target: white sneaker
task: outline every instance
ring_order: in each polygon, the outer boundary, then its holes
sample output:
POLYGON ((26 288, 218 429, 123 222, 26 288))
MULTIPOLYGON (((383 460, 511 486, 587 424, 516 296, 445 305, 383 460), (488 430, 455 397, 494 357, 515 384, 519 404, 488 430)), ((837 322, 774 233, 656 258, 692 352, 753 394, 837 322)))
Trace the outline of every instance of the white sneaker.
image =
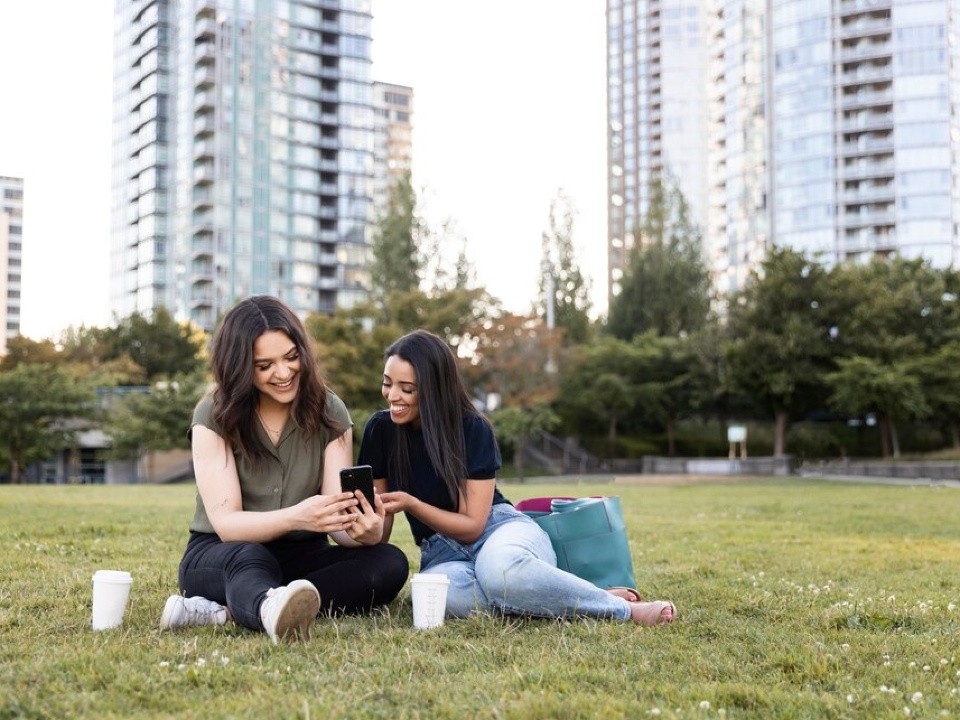
POLYGON ((183 627, 223 625, 227 618, 227 609, 218 603, 199 596, 187 598, 179 595, 173 595, 167 599, 160 622, 160 630, 170 630, 183 627))
POLYGON ((306 639, 310 638, 310 627, 320 611, 320 595, 314 585, 305 579, 293 581, 288 585, 270 589, 260 608, 260 618, 265 631, 276 645, 280 639, 293 640, 297 638, 306 639))

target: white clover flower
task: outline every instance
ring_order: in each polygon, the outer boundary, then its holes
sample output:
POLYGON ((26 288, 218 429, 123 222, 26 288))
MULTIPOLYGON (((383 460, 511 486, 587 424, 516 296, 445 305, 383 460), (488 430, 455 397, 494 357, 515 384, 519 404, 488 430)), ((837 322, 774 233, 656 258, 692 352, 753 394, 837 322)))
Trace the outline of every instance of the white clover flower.
POLYGON ((941 658, 939 662, 940 665, 943 666, 947 665, 950 662, 945 658, 941 658))
POLYGON ((841 645, 841 649, 845 651, 847 651, 851 648, 850 647, 849 643, 844 643, 841 645))
POLYGON ((855 703, 855 696, 852 694, 848 694, 846 697, 847 702, 851 704, 855 703))
POLYGON ((177 667, 178 670, 184 670, 186 667, 186 665, 182 663, 179 663, 177 667))
POLYGON ((705 700, 704 700, 700 702, 699 707, 702 710, 709 710, 711 706, 709 701, 705 700))
POLYGON ((951 602, 947 606, 947 610, 951 612, 952 612, 957 608, 956 604, 951 602))
POLYGON ((928 672, 931 670, 931 666, 925 664, 922 669, 924 670, 922 671, 928 672))
POLYGON ((911 715, 911 711, 909 707, 904 705, 903 710, 905 716, 909 716, 911 715))
POLYGON ((658 716, 661 714, 661 710, 659 708, 655 707, 650 710, 650 714, 654 716, 658 716))
POLYGON ((206 663, 206 659, 202 657, 201 657, 197 659, 196 664, 199 667, 204 667, 206 663))
POLYGON ((220 656, 220 661, 222 665, 226 665, 230 662, 230 658, 229 658, 225 656, 220 656))
POLYGON ((159 666, 162 667, 169 667, 170 663, 169 661, 160 661, 159 666))
POLYGON ((915 661, 911 661, 908 666, 908 667, 912 669, 917 667, 917 663, 915 661))
POLYGON ((923 698, 923 694, 919 691, 914 693, 911 697, 911 701, 915 704, 920 702, 923 698))

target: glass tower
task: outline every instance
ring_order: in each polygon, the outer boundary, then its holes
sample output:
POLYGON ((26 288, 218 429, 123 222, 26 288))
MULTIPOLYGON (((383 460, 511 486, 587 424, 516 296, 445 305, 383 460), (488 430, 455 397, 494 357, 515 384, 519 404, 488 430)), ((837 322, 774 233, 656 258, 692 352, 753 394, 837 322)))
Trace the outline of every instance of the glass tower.
POLYGON ((678 185, 689 204, 691 219, 701 227, 705 223, 707 200, 707 88, 705 81, 709 59, 707 41, 708 16, 706 0, 607 0, 608 229, 608 284, 611 296, 618 293, 622 271, 648 206, 651 180, 658 178, 678 185))
POLYGON ((374 129, 370 52, 371 0, 116 0, 112 305, 119 316, 164 305, 180 317, 211 330, 221 313, 240 298, 256 293, 276 294, 302 315, 349 305, 366 296, 374 129))
POLYGON ((6 354, 8 340, 20 334, 21 285, 22 273, 23 191, 24 187, 23 178, 0 176, 0 296, 4 299, 0 305, 0 323, 4 331, 0 334, 0 355, 6 354))
MULTIPOLYGON (((950 109, 960 106, 960 3, 956 0, 717 0, 710 5, 707 41, 709 64, 700 81, 708 99, 708 151, 703 157, 708 186, 703 242, 716 289, 723 295, 739 288, 763 258, 771 243, 811 253, 827 263, 860 262, 876 256, 922 257, 943 268, 957 262, 960 213, 960 117, 950 109)), ((655 112, 630 118, 619 110, 613 90, 630 88, 640 103, 656 109, 652 94, 664 72, 668 58, 650 51, 645 80, 648 98, 635 89, 645 85, 617 63, 630 42, 652 44, 639 25, 627 26, 626 7, 643 3, 608 3, 611 142, 609 206, 611 267, 623 254, 616 242, 623 236, 619 207, 630 208, 629 183, 621 179, 616 144, 649 135, 651 169, 657 162, 655 112), (612 31, 616 26, 630 32, 634 41, 612 31)), ((655 14, 656 0, 647 0, 644 17, 648 33, 655 14)))

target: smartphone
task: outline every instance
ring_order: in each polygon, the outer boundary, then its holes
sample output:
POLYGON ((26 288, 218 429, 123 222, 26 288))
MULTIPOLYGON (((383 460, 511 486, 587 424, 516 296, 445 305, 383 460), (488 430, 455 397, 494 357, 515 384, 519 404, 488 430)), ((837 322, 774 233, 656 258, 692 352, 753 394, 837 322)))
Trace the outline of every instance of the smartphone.
POLYGON ((374 492, 372 467, 369 465, 361 465, 340 469, 340 477, 342 490, 346 492, 352 492, 357 489, 361 490, 372 508, 375 507, 374 502, 374 492))

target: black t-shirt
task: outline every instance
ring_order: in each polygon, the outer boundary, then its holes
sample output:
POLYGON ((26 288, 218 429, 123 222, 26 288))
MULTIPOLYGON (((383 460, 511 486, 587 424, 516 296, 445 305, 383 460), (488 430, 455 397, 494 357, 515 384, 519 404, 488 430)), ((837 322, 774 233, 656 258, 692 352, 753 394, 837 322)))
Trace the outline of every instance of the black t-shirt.
MULTIPOLYGON (((406 487, 401 488, 397 479, 389 476, 389 460, 399 429, 390 418, 388 409, 374 414, 366 424, 360 446, 358 464, 372 465, 374 478, 386 478, 389 491, 402 489, 424 502, 443 510, 456 511, 456 507, 449 496, 446 486, 436 472, 430 461, 421 430, 406 425, 402 431, 410 433, 411 478, 407 478, 406 487)), ((491 426, 480 416, 470 413, 464 415, 464 431, 467 471, 466 479, 495 479, 497 470, 502 466, 500 453, 491 426)), ((407 513, 407 518, 417 545, 436 531, 407 513)), ((508 503, 507 499, 495 487, 493 504, 508 503)))

